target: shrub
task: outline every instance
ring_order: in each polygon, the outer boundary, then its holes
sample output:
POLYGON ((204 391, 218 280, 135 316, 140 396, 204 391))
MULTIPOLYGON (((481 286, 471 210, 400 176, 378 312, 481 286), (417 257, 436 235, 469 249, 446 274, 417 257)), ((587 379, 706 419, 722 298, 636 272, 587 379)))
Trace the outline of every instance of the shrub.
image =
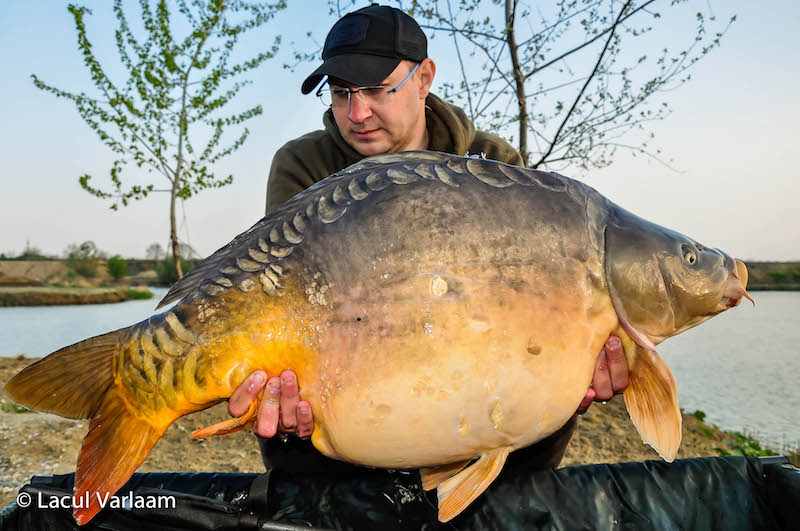
POLYGON ((713 447, 721 456, 748 456, 759 457, 779 454, 776 451, 768 448, 762 448, 759 442, 747 435, 735 431, 733 432, 725 432, 733 437, 734 440, 729 440, 725 443, 727 448, 713 447))
POLYGON ((126 294, 126 298, 130 300, 137 300, 150 299, 154 296, 152 292, 148 290, 127 289, 126 294))
POLYGON ((108 259, 107 265, 109 272, 113 278, 118 279, 124 277, 127 273, 127 261, 118 255, 116 255, 108 259))
POLYGON ((706 436, 706 437, 711 438, 713 437, 713 432, 708 428, 704 426, 698 426, 698 430, 706 436))
MULTIPOLYGON (((174 259, 171 257, 167 259, 158 261, 156 264, 156 270, 160 284, 170 286, 179 280, 176 272, 174 259)), ((194 265, 195 261, 181 258, 181 264, 182 270, 185 276, 194 265)))
POLYGON ((783 269, 781 270, 768 271, 767 275, 771 277, 774 282, 778 283, 787 283, 796 282, 800 281, 800 270, 794 269, 783 269))
POLYGON ((95 277, 97 273, 97 264, 98 252, 93 241, 86 241, 79 245, 73 244, 69 245, 66 250, 66 265, 72 270, 81 276, 89 278, 95 277))
POLYGON ((706 417, 706 413, 701 410, 696 410, 693 414, 694 417, 701 422, 704 422, 706 417))

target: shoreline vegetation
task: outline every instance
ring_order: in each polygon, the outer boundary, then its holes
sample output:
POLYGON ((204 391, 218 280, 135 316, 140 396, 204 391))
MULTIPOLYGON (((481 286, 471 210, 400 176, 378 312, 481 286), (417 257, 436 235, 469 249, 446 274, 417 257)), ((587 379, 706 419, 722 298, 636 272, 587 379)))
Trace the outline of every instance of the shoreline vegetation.
POLYGON ((0 307, 15 306, 41 306, 91 304, 102 304, 122 302, 129 300, 148 299, 153 298, 153 293, 145 287, 130 288, 125 286, 92 288, 84 287, 63 287, 45 286, 37 287, 0 287, 0 307))
POLYGON ((752 262, 752 264, 747 264, 749 277, 747 289, 750 291, 766 290, 783 291, 800 291, 800 262, 752 262))
MULTIPOLYGON (((0 445, 5 449, 0 457, 0 508, 13 501, 19 489, 35 475, 54 475, 74 472, 82 441, 88 430, 88 421, 66 419, 51 414, 31 412, 0 396, 0 445)), ((190 435, 192 430, 227 419, 227 403, 222 403, 206 410, 178 419, 166 432, 138 472, 196 472, 261 473, 264 469, 258 445, 250 430, 196 442, 190 435)), ((577 466, 600 463, 658 460, 658 454, 642 441, 629 417, 622 397, 617 396, 606 404, 595 404, 579 421, 578 428, 567 449, 562 466, 577 466)), ((725 431, 706 421, 706 414, 700 410, 692 413, 683 412, 683 438, 677 457, 682 458, 739 455, 753 456, 786 455, 795 466, 800 466, 800 440, 793 447, 775 451, 747 434, 725 431)), ((0 357, 0 389, 15 374, 38 358, 16 357, 0 357)))
POLYGON ((151 298, 154 296, 147 286, 159 284, 158 262, 150 260, 130 261, 116 257, 106 260, 95 260, 83 261, 50 259, 46 260, 0 260, 0 307, 17 306, 41 306, 87 304, 104 304, 151 298))

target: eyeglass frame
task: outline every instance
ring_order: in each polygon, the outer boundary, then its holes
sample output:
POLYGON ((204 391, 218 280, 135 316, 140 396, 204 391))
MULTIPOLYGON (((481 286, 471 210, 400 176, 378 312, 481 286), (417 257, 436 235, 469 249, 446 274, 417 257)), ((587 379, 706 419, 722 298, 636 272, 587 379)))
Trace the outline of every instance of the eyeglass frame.
MULTIPOLYGON (((341 90, 347 93, 347 105, 349 106, 352 99, 352 95, 360 92, 365 89, 385 88, 388 85, 378 84, 380 85, 363 86, 352 88, 343 87, 341 90)), ((421 64, 421 62, 416 64, 412 70, 407 75, 397 86, 388 90, 387 94, 396 93, 411 77, 421 64)), ((320 85, 320 86, 315 95, 321 100, 323 96, 323 90, 326 84, 330 86, 328 82, 328 78, 320 85)), ((330 107, 333 107, 333 98, 331 95, 331 102, 330 107)), ((329 89, 330 92, 333 89, 329 89)), ((362 101, 366 101, 363 98, 362 101)))

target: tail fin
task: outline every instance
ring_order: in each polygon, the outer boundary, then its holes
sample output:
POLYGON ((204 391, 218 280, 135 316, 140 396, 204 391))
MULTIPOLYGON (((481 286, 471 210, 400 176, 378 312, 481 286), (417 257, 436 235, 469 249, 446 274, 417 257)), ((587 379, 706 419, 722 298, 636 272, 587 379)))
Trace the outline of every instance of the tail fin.
POLYGON ((105 501, 127 482, 134 472, 145 459, 169 425, 155 426, 147 420, 133 416, 119 395, 115 393, 106 397, 99 411, 92 417, 90 430, 85 438, 79 455, 75 486, 75 497, 82 497, 88 493, 89 506, 74 510, 75 521, 80 525, 85 524, 101 510, 105 501))
POLYGON ((125 329, 88 339, 61 349, 24 369, 7 383, 3 391, 12 401, 33 410, 52 413, 69 418, 78 419, 89 418, 98 411, 103 397, 113 382, 113 367, 116 353, 120 345, 120 337, 125 329))
POLYGON ((83 341, 57 351, 25 369, 11 379, 4 388, 4 393, 13 401, 32 409, 75 419, 91 418, 90 427, 79 455, 75 486, 75 496, 85 496, 88 491, 89 507, 76 509, 74 515, 79 526, 86 523, 101 509, 104 504, 132 475, 174 419, 163 425, 153 425, 154 419, 148 419, 136 414, 127 406, 118 386, 114 385, 114 365, 117 353, 125 339, 127 328, 83 341))

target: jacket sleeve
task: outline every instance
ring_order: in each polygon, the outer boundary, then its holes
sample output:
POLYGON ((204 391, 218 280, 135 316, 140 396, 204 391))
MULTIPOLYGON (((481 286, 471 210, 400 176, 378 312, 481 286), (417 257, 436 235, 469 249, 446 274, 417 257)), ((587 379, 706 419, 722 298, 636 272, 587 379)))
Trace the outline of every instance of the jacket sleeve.
POLYGON ((350 161, 347 156, 336 144, 335 140, 325 131, 319 130, 307 134, 289 142, 279 149, 273 158, 267 184, 266 213, 271 213, 291 198, 325 178, 357 161, 358 157, 350 161))
POLYGON ((279 149, 273 158, 268 178, 266 200, 266 214, 273 212, 281 205, 316 182, 311 171, 294 151, 290 143, 279 149))

